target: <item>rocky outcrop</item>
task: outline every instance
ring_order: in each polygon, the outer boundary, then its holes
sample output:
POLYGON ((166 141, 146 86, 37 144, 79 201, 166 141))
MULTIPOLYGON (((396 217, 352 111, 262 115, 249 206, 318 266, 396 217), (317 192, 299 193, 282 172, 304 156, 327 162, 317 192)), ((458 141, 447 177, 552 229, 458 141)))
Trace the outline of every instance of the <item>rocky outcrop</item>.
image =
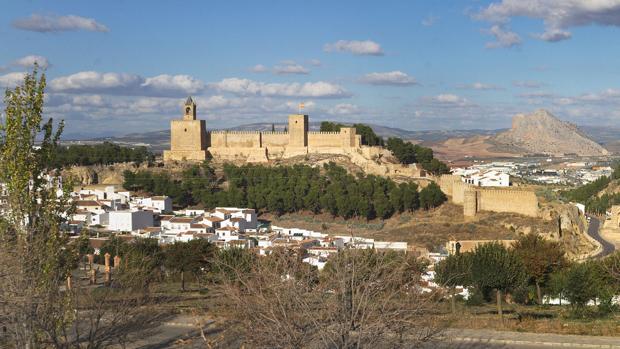
POLYGON ((511 148, 516 152, 556 155, 560 156, 566 154, 576 154, 582 156, 599 156, 608 154, 607 150, 584 134, 576 125, 560 120, 547 111, 540 109, 531 114, 519 114, 513 117, 512 126, 510 130, 499 134, 492 140, 499 145, 511 148))

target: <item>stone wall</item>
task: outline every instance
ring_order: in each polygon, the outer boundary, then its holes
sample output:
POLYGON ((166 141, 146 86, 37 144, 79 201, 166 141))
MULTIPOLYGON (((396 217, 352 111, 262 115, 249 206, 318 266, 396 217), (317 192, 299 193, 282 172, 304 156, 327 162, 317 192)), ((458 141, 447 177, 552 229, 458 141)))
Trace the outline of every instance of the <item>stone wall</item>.
POLYGON ((257 131, 214 131, 210 133, 210 147, 239 148, 261 148, 261 133, 257 131))
POLYGON ((455 204, 460 204, 464 205, 464 215, 469 217, 473 216, 479 211, 505 212, 516 213, 534 217, 539 216, 539 204, 536 195, 533 190, 510 188, 504 189, 485 187, 477 187, 462 182, 460 176, 450 175, 444 175, 434 179, 446 195, 451 196, 452 200, 455 204))

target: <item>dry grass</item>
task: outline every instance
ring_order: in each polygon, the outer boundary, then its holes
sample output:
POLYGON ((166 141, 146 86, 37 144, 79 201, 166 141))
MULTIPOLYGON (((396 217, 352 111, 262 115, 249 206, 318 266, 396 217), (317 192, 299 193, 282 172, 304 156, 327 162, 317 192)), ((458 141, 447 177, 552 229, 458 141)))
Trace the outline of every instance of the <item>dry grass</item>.
POLYGON ((405 241, 412 244, 433 249, 443 245, 450 239, 467 240, 472 239, 515 239, 521 231, 536 231, 545 233, 554 229, 554 223, 514 214, 484 212, 478 215, 475 220, 465 220, 462 213, 462 206, 447 203, 438 208, 427 211, 421 210, 411 213, 398 214, 386 220, 344 219, 324 214, 315 215, 305 212, 284 215, 279 217, 269 214, 264 214, 259 218, 271 221, 274 225, 286 227, 294 227, 319 231, 333 235, 354 235, 388 241, 405 241))

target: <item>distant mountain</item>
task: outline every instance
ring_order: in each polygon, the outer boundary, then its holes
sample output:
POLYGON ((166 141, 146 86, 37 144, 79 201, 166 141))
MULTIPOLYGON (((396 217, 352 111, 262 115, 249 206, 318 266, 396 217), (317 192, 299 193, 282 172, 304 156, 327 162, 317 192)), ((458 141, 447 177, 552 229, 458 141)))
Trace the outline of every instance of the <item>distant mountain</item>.
MULTIPOLYGON (((373 124, 368 124, 379 135, 386 138, 391 137, 397 137, 430 146, 440 154, 450 154, 445 158, 453 158, 474 156, 478 153, 490 156, 496 155, 507 156, 511 154, 526 153, 531 151, 520 147, 514 139, 507 137, 521 131, 511 131, 507 129, 487 130, 480 129, 466 130, 436 130, 414 131, 373 124)), ((553 138, 559 141, 571 135, 570 139, 574 139, 573 135, 592 140, 607 146, 612 150, 620 149, 620 129, 588 126, 579 128, 551 116, 555 121, 526 122, 516 126, 520 129, 526 129, 525 134, 538 127, 563 130, 553 138)), ((99 137, 93 138, 87 137, 79 141, 71 141, 81 143, 110 141, 129 146, 144 145, 149 147, 154 151, 158 152, 168 148, 170 140, 170 130, 160 130, 140 133, 131 133, 123 136, 113 137, 99 137)), ((269 131, 274 127, 281 132, 288 125, 284 123, 251 123, 229 128, 229 130, 246 130, 269 131)), ((602 153, 598 145, 587 142, 588 146, 584 149, 597 150, 593 153, 602 153)), ((310 129, 317 132, 320 128, 320 122, 310 122, 310 129)), ((549 134, 545 134, 537 131, 538 137, 551 139, 549 134)), ((76 137, 72 138, 65 137, 65 139, 81 139, 76 137)), ((549 119, 543 115, 543 119, 549 119)), ((576 152, 574 149, 568 152, 576 152)))
POLYGON ((508 149, 513 148, 515 153, 546 154, 558 155, 569 154, 576 154, 582 156, 592 156, 607 155, 609 152, 599 144, 593 140, 575 125, 561 120, 545 110, 540 109, 531 114, 518 114, 513 117, 512 125, 511 129, 500 133, 491 140, 508 149))

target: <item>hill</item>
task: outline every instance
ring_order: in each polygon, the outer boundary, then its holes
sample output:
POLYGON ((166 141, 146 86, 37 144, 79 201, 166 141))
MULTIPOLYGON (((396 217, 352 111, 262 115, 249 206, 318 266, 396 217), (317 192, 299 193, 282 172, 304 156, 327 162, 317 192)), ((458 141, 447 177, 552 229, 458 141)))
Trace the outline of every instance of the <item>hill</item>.
POLYGON ((607 150, 590 138, 575 125, 561 120, 545 110, 540 109, 531 114, 518 114, 513 117, 512 126, 510 130, 501 133, 494 137, 493 141, 509 150, 516 153, 543 154, 556 155, 560 156, 566 154, 576 154, 582 156, 597 156, 610 154, 607 150))

